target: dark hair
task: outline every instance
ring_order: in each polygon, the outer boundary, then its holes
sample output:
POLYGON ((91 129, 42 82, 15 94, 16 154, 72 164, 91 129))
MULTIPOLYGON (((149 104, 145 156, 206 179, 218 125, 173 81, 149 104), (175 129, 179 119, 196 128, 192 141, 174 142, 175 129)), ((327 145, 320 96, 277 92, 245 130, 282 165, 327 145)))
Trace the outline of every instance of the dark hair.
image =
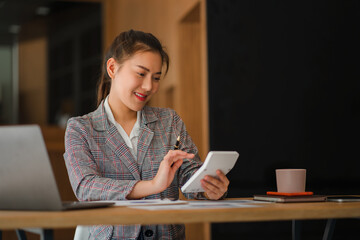
POLYGON ((163 47, 158 39, 150 33, 146 33, 141 31, 130 30, 125 32, 120 33, 114 40, 108 50, 104 58, 102 70, 102 74, 100 78, 98 83, 97 96, 97 105, 99 105, 104 98, 109 94, 111 85, 111 79, 107 72, 107 63, 108 59, 113 58, 120 64, 132 57, 135 53, 140 52, 152 51, 153 52, 157 52, 161 55, 162 63, 166 63, 166 68, 165 75, 168 71, 169 65, 169 58, 163 47))

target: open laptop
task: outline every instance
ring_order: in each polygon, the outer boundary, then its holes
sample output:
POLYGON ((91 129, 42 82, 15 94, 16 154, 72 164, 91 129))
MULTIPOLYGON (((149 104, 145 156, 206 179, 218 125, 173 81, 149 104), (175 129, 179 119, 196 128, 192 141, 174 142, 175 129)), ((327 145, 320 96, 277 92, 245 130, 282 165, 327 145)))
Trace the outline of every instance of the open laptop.
POLYGON ((38 125, 19 125, 15 126, 0 126, 0 209, 13 210, 52 210, 57 211, 62 210, 88 208, 109 206, 115 203, 111 202, 61 202, 60 196, 40 128, 38 125))

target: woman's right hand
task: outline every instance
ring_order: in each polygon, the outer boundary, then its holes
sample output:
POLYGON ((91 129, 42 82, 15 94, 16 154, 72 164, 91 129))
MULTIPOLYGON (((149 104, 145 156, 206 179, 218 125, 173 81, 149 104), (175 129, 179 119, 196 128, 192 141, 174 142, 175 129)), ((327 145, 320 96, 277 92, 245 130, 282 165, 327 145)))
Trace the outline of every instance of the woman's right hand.
POLYGON ((184 159, 190 159, 194 158, 195 154, 190 154, 180 150, 170 150, 165 156, 161 162, 158 171, 156 175, 153 180, 147 181, 140 181, 136 183, 132 191, 127 195, 126 199, 139 199, 150 195, 159 193, 165 190, 170 185, 174 178, 176 172, 182 164, 184 159))
POLYGON ((160 164, 158 171, 156 175, 152 181, 155 189, 157 189, 157 192, 161 192, 165 190, 170 185, 174 178, 176 172, 182 164, 183 163, 183 159, 190 159, 194 158, 195 154, 190 154, 180 150, 170 150, 164 158, 162 162, 160 164))

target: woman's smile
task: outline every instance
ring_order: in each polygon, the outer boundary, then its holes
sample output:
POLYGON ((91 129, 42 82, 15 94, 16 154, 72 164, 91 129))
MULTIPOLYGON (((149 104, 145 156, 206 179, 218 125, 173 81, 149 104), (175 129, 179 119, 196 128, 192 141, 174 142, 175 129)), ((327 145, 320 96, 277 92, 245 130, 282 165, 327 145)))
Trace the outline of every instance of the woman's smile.
POLYGON ((136 92, 134 93, 138 100, 139 99, 141 101, 145 101, 147 96, 147 95, 136 92))

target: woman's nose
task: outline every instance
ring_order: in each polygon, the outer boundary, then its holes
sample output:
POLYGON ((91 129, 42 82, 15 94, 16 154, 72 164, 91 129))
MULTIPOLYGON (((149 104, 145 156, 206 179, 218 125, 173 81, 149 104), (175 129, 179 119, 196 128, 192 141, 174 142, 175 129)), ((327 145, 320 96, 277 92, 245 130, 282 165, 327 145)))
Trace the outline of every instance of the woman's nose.
POLYGON ((151 91, 152 87, 152 78, 151 76, 147 76, 144 80, 142 84, 142 88, 146 91, 151 91))

